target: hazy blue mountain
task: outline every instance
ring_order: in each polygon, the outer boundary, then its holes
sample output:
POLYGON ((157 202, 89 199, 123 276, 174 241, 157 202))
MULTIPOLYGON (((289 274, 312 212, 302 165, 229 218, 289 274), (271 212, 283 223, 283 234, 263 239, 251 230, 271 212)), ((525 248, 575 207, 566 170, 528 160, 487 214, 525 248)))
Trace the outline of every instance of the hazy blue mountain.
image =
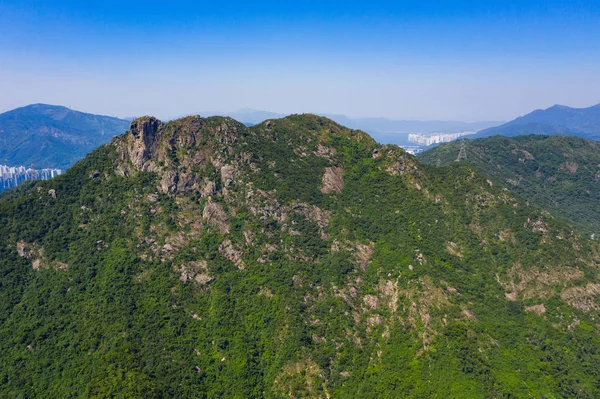
MULTIPOLYGON (((401 145, 408 144, 408 133, 430 133, 434 132, 451 133, 470 131, 476 131, 498 125, 503 122, 495 121, 469 122, 453 121, 443 121, 393 120, 385 118, 352 118, 345 115, 333 114, 319 114, 345 126, 355 129, 360 129, 370 134, 377 141, 384 144, 397 144, 401 145)), ((257 110, 250 108, 244 108, 239 110, 231 112, 202 112, 201 115, 214 116, 228 116, 243 122, 247 126, 258 124, 265 120, 281 118, 288 115, 266 111, 257 110)))
POLYGON ((600 139, 600 104, 586 108, 573 108, 562 105, 556 105, 544 110, 539 109, 499 126, 486 129, 479 131, 475 137, 487 137, 495 135, 502 135, 508 137, 527 134, 544 134, 548 135, 557 134, 564 134, 593 139, 600 139))
POLYGON ((84 157, 88 153, 100 145, 109 142, 115 135, 124 133, 128 129, 129 121, 107 116, 102 116, 75 111, 65 107, 42 104, 33 104, 0 114, 0 163, 14 166, 34 164, 36 168, 56 168, 65 169, 84 157))
POLYGON ((408 120, 392 120, 384 118, 364 118, 354 119, 341 115, 323 115, 341 124, 355 129, 359 129, 367 132, 377 141, 384 144, 393 144, 402 145, 413 144, 408 141, 408 133, 431 133, 435 132, 444 133, 455 133, 469 131, 475 131, 495 125, 500 122, 495 121, 471 122, 451 121, 430 121, 408 120))
POLYGON ((477 131, 501 123, 497 121, 467 122, 457 121, 445 121, 433 120, 429 121, 413 120, 393 120, 385 118, 350 118, 343 115, 323 115, 340 123, 356 129, 369 130, 375 131, 381 133, 431 133, 435 132, 450 133, 469 131, 477 131))

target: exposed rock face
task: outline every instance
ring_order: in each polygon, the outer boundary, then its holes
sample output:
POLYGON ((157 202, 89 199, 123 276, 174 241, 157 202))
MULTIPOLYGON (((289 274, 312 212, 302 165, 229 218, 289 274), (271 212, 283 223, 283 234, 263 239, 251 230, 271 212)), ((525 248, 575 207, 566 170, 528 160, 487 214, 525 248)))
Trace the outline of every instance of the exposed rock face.
POLYGON ((372 243, 366 244, 356 243, 356 250, 354 254, 357 262, 362 270, 366 270, 370 261, 370 260, 375 248, 374 242, 370 242, 372 243))
POLYGON ((452 242, 448 242, 446 245, 446 250, 452 255, 462 258, 463 256, 459 249, 458 245, 456 243, 452 242))
POLYGON ((541 218, 535 221, 528 218, 526 223, 523 224, 526 229, 530 229, 533 233, 538 232, 544 233, 549 230, 547 226, 541 218))
POLYGON ((217 189, 216 188, 216 184, 212 181, 206 181, 206 182, 201 190, 201 194, 204 196, 209 196, 215 194, 217 189))
POLYGON ((197 116, 189 116, 174 122, 164 123, 152 117, 143 117, 132 121, 129 135, 115 138, 112 142, 120 156, 120 163, 115 166, 116 175, 127 176, 140 171, 156 172, 158 179, 157 190, 172 197, 178 192, 198 192, 204 196, 217 194, 214 176, 208 176, 205 168, 211 165, 221 173, 222 187, 227 188, 233 184, 235 178, 239 177, 238 170, 240 162, 245 164, 251 158, 251 154, 236 154, 236 147, 240 137, 244 132, 244 126, 228 118, 215 118, 208 121, 197 116))
POLYGON ((203 212, 203 218, 218 229, 221 234, 226 234, 230 232, 230 226, 228 218, 226 213, 223 209, 218 203, 214 203, 210 198, 203 212))
POLYGON ((159 184, 159 188, 162 193, 174 192, 177 188, 178 176, 175 171, 168 171, 163 174, 159 184))
POLYGON ((35 245, 27 243, 25 242, 21 241, 17 243, 16 248, 18 255, 25 258, 29 259, 30 258, 37 255, 37 249, 33 246, 35 245))
POLYGON ((325 194, 337 193, 341 193, 343 188, 343 169, 340 167, 326 167, 322 180, 322 186, 321 191, 325 194))
POLYGON ((191 262, 187 264, 181 266, 175 270, 181 273, 179 279, 183 282, 193 281, 201 285, 207 285, 212 283, 215 279, 208 274, 208 269, 206 261, 202 260, 197 262, 191 262))
POLYGON ((43 247, 41 247, 34 243, 29 243, 22 241, 16 243, 16 248, 18 255, 31 261, 32 267, 35 271, 36 270, 44 268, 52 267, 57 270, 65 270, 69 267, 67 264, 59 261, 49 261, 44 255, 44 251, 43 247))
POLYGON ((561 298, 572 306, 585 312, 589 312, 593 310, 597 311, 600 307, 598 300, 600 296, 600 284, 594 283, 589 283, 584 286, 576 286, 565 289, 561 294, 561 298))
POLYGON ((569 160, 567 160, 562 164, 560 165, 560 169, 562 169, 566 170, 571 174, 573 174, 577 172, 579 166, 577 162, 569 160))
POLYGON ((293 210, 297 213, 302 215, 306 218, 312 221, 318 225, 321 229, 325 229, 329 224, 329 222, 332 216, 331 212, 323 210, 316 206, 312 206, 308 204, 302 203, 293 206, 293 210))
POLYGON ((232 262, 241 270, 245 269, 245 265, 242 259, 243 254, 240 250, 236 250, 232 244, 231 240, 224 240, 219 246, 219 251, 224 257, 232 262))
MULTIPOLYGON (((565 267, 561 269, 557 269, 547 270, 535 267, 531 267, 526 270, 520 264, 516 264, 507 273, 508 281, 499 281, 506 291, 505 295, 506 299, 513 301, 519 299, 524 300, 532 298, 537 298, 544 299, 552 296, 555 292, 554 286, 563 287, 568 283, 576 281, 584 276, 583 272, 578 269, 570 267, 565 267)), ((574 287, 571 289, 561 289, 561 298, 576 308, 581 308, 578 304, 580 299, 585 297, 585 293, 594 292, 594 286, 588 287, 574 287)))
POLYGON ((234 174, 234 167, 231 165, 225 165, 221 167, 221 180, 223 185, 226 186, 230 185, 233 180, 234 174))
POLYGON ((154 117, 143 117, 135 120, 130 124, 131 139, 128 144, 127 151, 130 160, 136 169, 140 170, 144 169, 145 164, 150 158, 156 149, 156 138, 158 130, 162 123, 154 117))
POLYGON ((366 295, 363 299, 364 303, 370 308, 375 310, 379 308, 380 303, 379 298, 373 295, 366 295))
POLYGON ((525 307, 525 311, 529 312, 533 312, 540 316, 546 312, 546 309, 544 303, 536 305, 525 307))

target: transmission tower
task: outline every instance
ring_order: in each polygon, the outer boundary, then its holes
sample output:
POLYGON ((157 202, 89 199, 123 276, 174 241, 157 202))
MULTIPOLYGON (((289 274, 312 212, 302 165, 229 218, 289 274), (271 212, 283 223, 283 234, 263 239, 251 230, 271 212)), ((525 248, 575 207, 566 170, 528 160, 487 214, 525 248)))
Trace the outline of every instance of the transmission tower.
POLYGON ((460 150, 457 157, 456 162, 460 162, 461 160, 465 160, 467 159, 467 155, 466 150, 464 137, 461 141, 461 145, 460 150))

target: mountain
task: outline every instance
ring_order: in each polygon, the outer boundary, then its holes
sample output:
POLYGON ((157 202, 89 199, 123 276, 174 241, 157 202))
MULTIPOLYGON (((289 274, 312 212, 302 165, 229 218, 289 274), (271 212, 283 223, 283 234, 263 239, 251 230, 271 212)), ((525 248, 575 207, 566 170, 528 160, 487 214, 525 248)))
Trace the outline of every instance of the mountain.
MULTIPOLYGON (((497 125, 502 122, 494 121, 470 122, 448 121, 391 120, 386 118, 351 118, 344 115, 320 114, 319 115, 330 119, 342 125, 355 129, 360 129, 370 134, 378 143, 404 145, 410 144, 408 137, 408 133, 431 133, 435 132, 446 133, 453 133, 469 131, 476 131, 497 125)), ((219 116, 228 116, 243 122, 247 126, 258 124, 269 119, 278 119, 286 116, 286 114, 275 113, 267 111, 262 111, 249 108, 244 108, 239 110, 226 113, 212 112, 202 113, 202 115, 219 116)))
POLYGON ((133 121, 129 131, 96 150, 60 176, 48 181, 28 182, 0 196, 0 374, 0 397, 131 397, 148 398, 417 397, 423 398, 556 397, 594 398, 600 395, 599 278, 600 246, 572 231, 570 226, 461 164, 441 169, 425 165, 396 146, 379 145, 366 134, 315 115, 294 115, 248 127, 232 119, 189 117, 165 123, 147 116, 133 121))
POLYGON ((36 168, 53 168, 66 169, 82 158, 88 153, 100 145, 109 142, 111 138, 126 131, 129 125, 128 121, 112 117, 89 114, 71 110, 65 107, 42 104, 34 104, 0 114, 0 163, 12 166, 29 166, 33 163, 36 168))
MULTIPOLYGON (((467 160, 461 162, 490 177, 493 181, 506 186, 530 202, 570 222, 582 232, 600 237, 600 158, 600 146, 598 142, 571 136, 555 135, 551 136, 535 135, 529 135, 510 138, 497 136, 489 138, 466 141, 467 160)), ((455 163, 461 144, 454 141, 419 154, 420 160, 426 163, 448 165, 455 163)))
POLYGON ((495 135, 501 135, 509 137, 528 134, 565 134, 597 140, 600 139, 600 104, 587 108, 573 108, 561 105, 556 105, 544 110, 536 110, 528 114, 499 126, 486 129, 478 132, 475 137, 487 137, 495 135))

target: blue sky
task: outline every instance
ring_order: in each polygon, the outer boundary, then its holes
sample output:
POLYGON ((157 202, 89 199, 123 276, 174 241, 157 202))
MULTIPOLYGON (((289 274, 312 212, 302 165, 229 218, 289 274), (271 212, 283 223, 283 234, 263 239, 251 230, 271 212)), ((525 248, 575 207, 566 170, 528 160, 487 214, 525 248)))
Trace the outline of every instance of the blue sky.
POLYGON ((380 116, 403 119, 504 120, 558 103, 579 107, 600 103, 600 5, 591 1, 548 1, 542 2, 510 1, 354 1, 252 2, 230 1, 213 2, 93 1, 4 1, 0 2, 0 111, 35 102, 59 104, 86 111, 121 116, 151 114, 166 118, 202 111, 227 111, 247 107, 285 113, 298 112, 338 113, 353 116, 380 116))

